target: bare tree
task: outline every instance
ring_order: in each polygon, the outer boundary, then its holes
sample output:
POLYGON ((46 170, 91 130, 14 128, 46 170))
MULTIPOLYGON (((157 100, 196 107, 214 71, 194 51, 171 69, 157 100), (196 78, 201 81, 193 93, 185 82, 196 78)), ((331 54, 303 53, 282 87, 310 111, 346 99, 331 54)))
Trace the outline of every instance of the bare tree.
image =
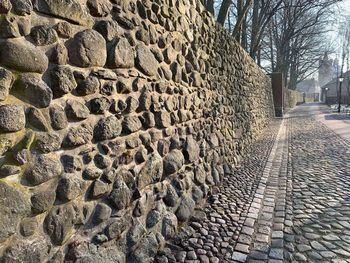
POLYGON ((330 21, 332 9, 330 7, 342 0, 214 0, 202 0, 207 9, 213 14, 217 13, 217 21, 228 29, 232 35, 259 65, 263 62, 266 71, 279 71, 283 73, 285 77, 285 81, 291 89, 295 89, 298 82, 310 76, 317 68, 319 56, 329 49, 324 44, 323 37, 326 26, 330 21), (270 65, 266 66, 266 60, 270 60, 270 65))
POLYGON ((331 16, 332 9, 330 7, 339 0, 330 1, 326 0, 311 1, 307 0, 283 0, 282 7, 274 16, 272 20, 273 41, 276 55, 274 63, 275 65, 274 71, 278 71, 283 73, 285 77, 285 81, 290 89, 295 89, 297 84, 305 74, 309 73, 317 69, 317 60, 324 51, 323 42, 320 38, 325 32, 326 25, 330 22, 329 20, 331 16))

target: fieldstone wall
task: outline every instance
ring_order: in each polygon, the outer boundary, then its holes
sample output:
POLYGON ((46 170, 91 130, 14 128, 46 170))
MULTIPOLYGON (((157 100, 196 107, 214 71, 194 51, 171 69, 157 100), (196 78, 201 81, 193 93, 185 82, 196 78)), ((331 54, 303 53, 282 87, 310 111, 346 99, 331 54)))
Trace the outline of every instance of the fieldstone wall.
POLYGON ((237 163, 242 153, 273 115, 270 81, 224 30, 218 26, 197 0, 0 0, 0 226, 0 254, 4 262, 147 262, 191 215, 194 209, 203 203, 214 185, 218 185, 224 173, 237 163))

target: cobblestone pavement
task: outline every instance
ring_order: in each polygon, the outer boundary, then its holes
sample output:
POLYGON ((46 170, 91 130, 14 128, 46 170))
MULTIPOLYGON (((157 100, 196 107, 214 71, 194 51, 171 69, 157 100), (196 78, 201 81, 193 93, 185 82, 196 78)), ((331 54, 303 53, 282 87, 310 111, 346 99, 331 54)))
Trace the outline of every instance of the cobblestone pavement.
POLYGON ((253 146, 248 156, 232 175, 227 175, 219 192, 211 198, 204 209, 197 212, 190 223, 186 225, 165 252, 157 257, 156 262, 212 263, 217 262, 267 262, 271 263, 294 262, 350 262, 350 144, 324 125, 314 119, 313 114, 317 107, 307 106, 298 106, 282 121, 273 123, 253 146))

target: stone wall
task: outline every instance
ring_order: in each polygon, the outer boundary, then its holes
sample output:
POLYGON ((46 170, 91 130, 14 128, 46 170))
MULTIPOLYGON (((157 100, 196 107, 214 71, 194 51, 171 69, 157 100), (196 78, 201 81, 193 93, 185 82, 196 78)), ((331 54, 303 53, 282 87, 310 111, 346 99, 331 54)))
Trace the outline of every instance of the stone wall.
POLYGON ((306 103, 315 102, 313 94, 305 94, 305 99, 303 93, 295 90, 291 90, 287 88, 285 88, 284 91, 284 108, 287 109, 291 109, 295 107, 297 105, 304 103, 304 99, 306 103))
POLYGON ((289 109, 293 108, 297 105, 303 103, 303 96, 301 92, 295 90, 291 90, 287 88, 285 88, 284 91, 284 107, 285 109, 289 109))
POLYGON ((246 54, 223 29, 215 25, 213 19, 197 0, 129 0, 1 0, 0 5, 0 246, 1 262, 135 262, 147 262, 192 214, 193 209, 203 203, 214 185, 218 185, 224 173, 238 162, 243 152, 273 115, 270 81, 246 54))

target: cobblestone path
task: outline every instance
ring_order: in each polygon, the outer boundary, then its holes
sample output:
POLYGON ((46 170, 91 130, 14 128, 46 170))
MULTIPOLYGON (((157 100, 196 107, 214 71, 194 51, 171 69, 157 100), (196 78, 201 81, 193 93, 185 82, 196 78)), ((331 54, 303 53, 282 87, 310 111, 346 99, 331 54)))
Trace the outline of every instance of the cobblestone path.
POLYGON ((156 258, 156 262, 214 263, 219 262, 266 262, 271 263, 294 262, 350 262, 350 144, 323 124, 315 120, 309 106, 302 106, 293 111, 282 121, 276 121, 266 130, 255 144, 239 168, 232 174, 226 176, 218 194, 212 196, 203 210, 197 211, 191 222, 185 226, 165 252, 156 258))

